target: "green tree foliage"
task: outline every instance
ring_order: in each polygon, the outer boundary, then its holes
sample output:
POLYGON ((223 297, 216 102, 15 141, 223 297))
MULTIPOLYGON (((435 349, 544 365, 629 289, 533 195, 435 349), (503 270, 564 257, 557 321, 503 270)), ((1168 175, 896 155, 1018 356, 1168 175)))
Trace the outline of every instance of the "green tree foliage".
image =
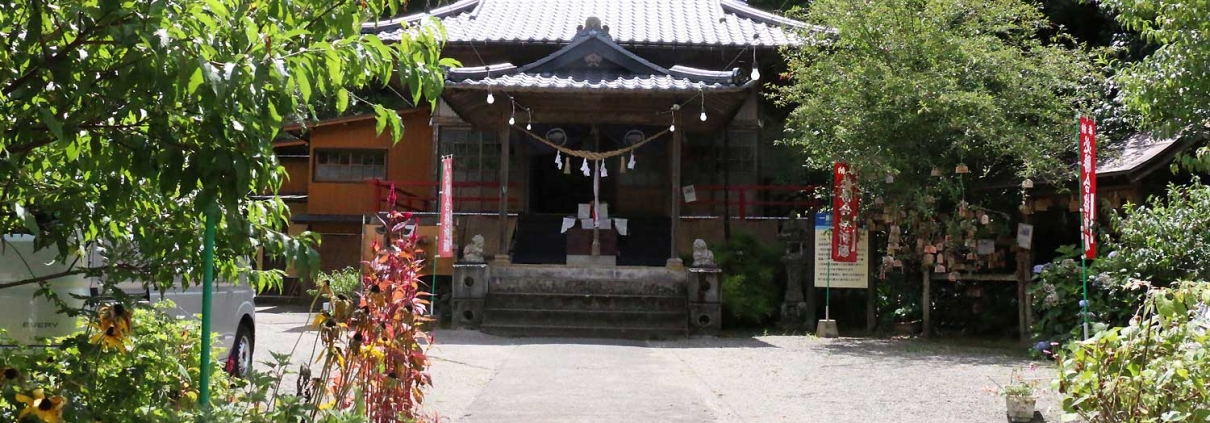
MULTIPOLYGON (((0 3, 0 194, 0 231, 35 233, 41 247, 56 248, 72 273, 170 283, 179 275, 186 285, 200 277, 201 223, 205 206, 216 203, 221 210, 216 253, 218 275, 231 279, 247 274, 261 288, 281 280, 277 273, 252 271, 245 258, 261 247, 269 254, 284 257, 303 272, 314 272, 317 237, 307 234, 295 239, 285 233, 289 211, 280 199, 252 201, 248 194, 275 193, 287 175, 273 154, 272 142, 284 123, 310 121, 319 107, 343 110, 361 99, 353 93, 393 80, 405 87, 413 104, 437 98, 442 89, 442 66, 455 63, 439 57, 443 34, 439 27, 427 24, 408 31, 403 41, 387 45, 374 35, 361 34, 363 21, 398 10, 400 0, 84 0, 21 0, 0 3), (80 258, 92 246, 103 246, 104 265, 80 258)), ((380 133, 388 129, 397 140, 404 129, 396 112, 374 104, 380 133)), ((0 288, 42 280, 30 278, 0 284, 0 288)))
POLYGON ((727 242, 716 248, 716 262, 724 273, 720 291, 724 310, 732 320, 744 325, 755 325, 764 323, 777 314, 785 291, 784 277, 779 279, 779 272, 783 267, 778 250, 764 245, 754 236, 746 233, 735 233, 727 242))
POLYGON ((934 166, 948 173, 964 162, 977 175, 1065 180, 1075 173, 1067 159, 1075 156, 1074 123, 1075 110, 1101 87, 1089 53, 1039 39, 1039 31, 1049 27, 1046 19, 1033 5, 1017 0, 973 2, 953 0, 855 2, 843 0, 821 0, 812 4, 805 20, 835 30, 813 34, 814 43, 789 51, 789 85, 776 93, 781 103, 795 106, 790 118, 788 143, 804 147, 812 158, 807 164, 824 169, 836 161, 849 161, 867 180, 876 181, 889 192, 918 197, 934 166), (881 184, 887 173, 898 175, 894 184, 881 184))
POLYGON ((1117 20, 1126 29, 1137 32, 1142 39, 1157 49, 1140 62, 1122 64, 1116 79, 1121 88, 1121 96, 1128 109, 1138 115, 1144 125, 1172 132, 1189 127, 1210 128, 1210 36, 1210 3, 1202 1, 1152 0, 1103 0, 1100 4, 1116 13, 1117 20))
POLYGON ((1120 285, 1130 284, 1132 280, 1140 280, 1159 286, 1183 279, 1210 280, 1210 218, 1210 188, 1196 180, 1192 183, 1184 186, 1175 185, 1169 186, 1166 198, 1153 198, 1145 205, 1126 204, 1121 214, 1113 215, 1114 236, 1106 241, 1106 246, 1112 253, 1098 260, 1097 266, 1120 285))

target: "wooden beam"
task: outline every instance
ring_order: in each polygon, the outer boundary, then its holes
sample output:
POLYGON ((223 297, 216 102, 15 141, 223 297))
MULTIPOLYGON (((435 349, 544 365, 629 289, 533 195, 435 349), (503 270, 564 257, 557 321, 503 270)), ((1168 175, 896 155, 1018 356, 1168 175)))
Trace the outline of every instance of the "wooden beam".
POLYGON ((499 241, 495 261, 505 263, 509 262, 508 215, 508 196, 510 152, 510 138, 511 128, 508 126, 502 126, 499 130, 498 138, 501 144, 500 171, 499 180, 500 184, 499 207, 499 241))
POLYGON ((926 337, 930 336, 931 330, 931 295, 930 291, 931 285, 930 271, 926 268, 922 268, 922 280, 923 284, 922 305, 922 336, 926 337))

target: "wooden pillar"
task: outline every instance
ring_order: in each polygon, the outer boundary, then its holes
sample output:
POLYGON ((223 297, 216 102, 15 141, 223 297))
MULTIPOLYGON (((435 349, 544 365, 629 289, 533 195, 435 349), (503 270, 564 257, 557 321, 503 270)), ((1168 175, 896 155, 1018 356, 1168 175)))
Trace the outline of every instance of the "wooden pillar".
POLYGON ((497 253, 495 256, 495 262, 509 263, 509 247, 510 243, 508 237, 508 197, 510 153, 511 144, 510 140, 511 126, 504 126, 499 130, 498 137, 501 145, 499 184, 499 239, 497 253))
MULTIPOLYGON (((1020 342, 1024 343, 1028 343, 1031 337, 1030 333, 1031 321, 1032 320, 1031 299, 1027 291, 1027 287, 1030 281, 1030 275, 1032 260, 1032 250, 1018 247, 1017 250, 1017 273, 1016 271, 1018 285, 1017 289, 1020 336, 1020 342)), ((1030 223, 1030 219, 1029 215, 1022 215, 1022 223, 1030 223)))
POLYGON ((681 191, 681 146, 683 138, 683 130, 672 132, 671 146, 670 187, 671 208, 670 213, 670 256, 667 262, 667 267, 674 268, 682 268, 684 264, 679 257, 678 239, 680 219, 681 191))
POLYGON ((927 337, 931 334, 931 295, 930 291, 931 285, 931 272, 926 268, 922 266, 922 275, 923 291, 921 308, 922 306, 922 336, 927 337))

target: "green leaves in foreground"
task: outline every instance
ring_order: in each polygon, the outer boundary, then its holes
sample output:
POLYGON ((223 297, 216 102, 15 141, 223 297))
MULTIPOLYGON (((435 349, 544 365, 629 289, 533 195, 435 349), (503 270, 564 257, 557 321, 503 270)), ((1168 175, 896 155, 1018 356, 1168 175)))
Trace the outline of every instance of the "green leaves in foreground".
MULTIPOLYGON (((222 209, 216 250, 219 276, 230 279, 246 274, 261 288, 277 283, 280 275, 252 271, 246 259, 260 249, 291 261, 302 272, 314 272, 316 236, 287 236, 288 210, 280 199, 250 200, 249 194, 273 194, 281 185, 286 173, 273 154, 272 143, 283 124, 314 119, 316 110, 342 109, 362 100, 349 94, 400 79, 413 104, 435 99, 442 89, 442 66, 452 63, 439 57, 443 30, 432 25, 409 28, 402 41, 389 45, 361 30, 365 16, 382 16, 397 0, 334 1, 322 0, 187 0, 105 1, 19 0, 0 4, 0 194, 0 231, 37 233, 40 246, 56 247, 67 264, 87 246, 103 245, 104 264, 82 260, 72 271, 105 276, 110 280, 133 278, 166 286, 179 276, 187 286, 200 277, 202 210, 214 202, 222 209)), ((397 140, 403 130, 398 114, 384 108, 378 117, 397 140)))

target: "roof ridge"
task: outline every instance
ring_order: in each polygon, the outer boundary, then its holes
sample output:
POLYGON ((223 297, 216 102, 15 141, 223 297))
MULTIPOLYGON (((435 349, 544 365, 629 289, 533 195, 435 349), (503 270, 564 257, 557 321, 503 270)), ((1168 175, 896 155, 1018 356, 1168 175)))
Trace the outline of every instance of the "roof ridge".
POLYGON ((381 21, 366 22, 362 24, 363 33, 366 29, 388 30, 402 27, 403 23, 407 22, 418 21, 423 18, 428 17, 443 18, 452 15, 465 12, 469 7, 474 15, 477 13, 484 0, 459 0, 453 3, 436 8, 426 12, 415 13, 410 15, 406 15, 381 21))

